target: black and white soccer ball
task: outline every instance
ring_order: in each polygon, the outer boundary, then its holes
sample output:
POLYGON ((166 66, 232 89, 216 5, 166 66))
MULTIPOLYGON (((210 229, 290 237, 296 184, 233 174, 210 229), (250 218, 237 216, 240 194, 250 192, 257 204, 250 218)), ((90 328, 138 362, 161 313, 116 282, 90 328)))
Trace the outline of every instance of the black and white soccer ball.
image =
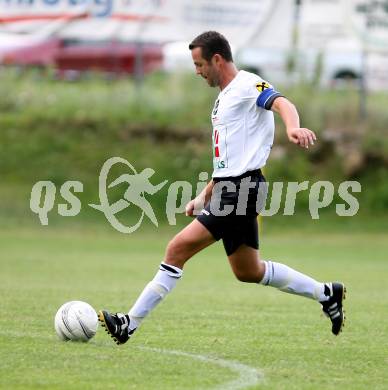
POLYGON ((92 306, 85 302, 79 301, 71 301, 62 305, 57 312, 55 316, 55 330, 59 338, 64 341, 70 341, 68 340, 86 342, 90 340, 96 333, 98 325, 98 320, 96 311, 94 310, 92 306))

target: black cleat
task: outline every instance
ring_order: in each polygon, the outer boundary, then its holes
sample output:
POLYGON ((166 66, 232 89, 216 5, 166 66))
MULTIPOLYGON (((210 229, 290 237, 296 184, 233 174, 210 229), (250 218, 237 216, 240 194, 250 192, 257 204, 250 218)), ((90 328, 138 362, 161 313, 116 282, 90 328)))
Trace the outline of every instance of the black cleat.
POLYGON ((345 317, 343 309, 343 300, 345 299, 346 289, 343 283, 334 282, 332 283, 325 283, 325 291, 327 291, 326 295, 330 296, 329 300, 327 301, 320 302, 322 306, 322 309, 325 315, 329 317, 332 323, 332 333, 337 336, 342 330, 345 321, 345 317))
POLYGON ((126 343, 130 337, 134 332, 137 328, 130 330, 129 326, 130 320, 129 315, 120 313, 112 314, 104 310, 100 310, 98 313, 98 318, 100 322, 102 327, 104 327, 106 332, 111 336, 116 343, 118 345, 126 343))

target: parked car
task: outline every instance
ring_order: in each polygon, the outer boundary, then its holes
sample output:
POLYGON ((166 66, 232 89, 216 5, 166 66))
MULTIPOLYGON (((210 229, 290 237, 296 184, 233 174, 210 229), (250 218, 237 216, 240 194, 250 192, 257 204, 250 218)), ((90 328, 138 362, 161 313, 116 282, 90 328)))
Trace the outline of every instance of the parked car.
POLYGON ((320 51, 314 48, 301 49, 293 53, 295 63, 295 67, 293 73, 288 69, 289 63, 292 59, 291 55, 291 50, 283 49, 261 48, 244 48, 237 53, 236 57, 236 61, 240 67, 257 73, 262 77, 276 84, 286 85, 294 83, 300 80, 310 81, 316 79, 322 87, 340 87, 344 84, 358 86, 362 73, 362 48, 354 40, 333 40, 324 50, 320 51))
POLYGON ((162 67, 163 53, 160 45, 154 44, 144 44, 140 45, 125 42, 65 40, 57 38, 50 38, 42 41, 20 47, 8 48, 0 59, 0 63, 7 65, 48 67, 51 66, 57 70, 59 75, 66 76, 66 72, 79 75, 87 71, 95 71, 108 73, 125 74, 135 74, 137 56, 140 56, 141 69, 143 73, 149 73, 162 67))
POLYGON ((161 46, 156 44, 144 44, 138 45, 134 43, 99 41, 101 42, 81 41, 64 41, 61 48, 55 55, 54 61, 56 69, 60 72, 75 71, 79 72, 90 71, 96 71, 112 73, 123 73, 134 74, 136 70, 136 56, 140 56, 141 67, 143 73, 149 73, 162 67, 163 58, 161 46))
POLYGON ((29 66, 42 67, 46 67, 54 65, 55 59, 55 55, 59 52, 63 42, 57 38, 49 38, 39 42, 31 43, 21 47, 12 48, 8 48, 8 50, 3 52, 0 62, 5 65, 29 66))
POLYGON ((86 13, 75 13, 77 14, 68 15, 58 18, 48 23, 39 29, 33 32, 15 32, 4 30, 0 32, 0 64, 34 65, 43 66, 51 65, 56 52, 60 49, 62 42, 58 35, 64 28, 74 21, 86 17, 86 13))

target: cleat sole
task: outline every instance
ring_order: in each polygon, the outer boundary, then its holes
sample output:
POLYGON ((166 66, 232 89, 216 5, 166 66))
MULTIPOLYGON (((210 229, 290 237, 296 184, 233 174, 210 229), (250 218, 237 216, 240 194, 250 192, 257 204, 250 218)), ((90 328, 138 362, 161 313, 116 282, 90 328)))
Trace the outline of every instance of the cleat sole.
POLYGON ((345 300, 346 298, 347 289, 346 288, 344 284, 342 284, 343 288, 343 295, 342 299, 345 300))
POLYGON ((335 318, 331 317, 336 314, 334 312, 329 309, 334 309, 323 302, 322 304, 321 302, 323 313, 326 316, 331 319, 332 325, 332 335, 338 336, 342 332, 345 325, 345 322, 347 319, 345 311, 343 307, 343 302, 346 298, 347 293, 347 289, 344 283, 336 282, 332 282, 337 284, 337 298, 332 300, 331 304, 337 304, 338 306, 336 309, 337 313, 339 310, 341 315, 340 319, 337 314, 335 318))
MULTIPOLYGON (((344 328, 346 319, 345 311, 346 310, 342 309, 343 311, 343 319, 340 331, 341 333, 343 329, 344 328)), ((342 297, 344 301, 346 298, 347 290, 345 285, 343 284, 342 283, 343 287, 343 297, 342 297)))

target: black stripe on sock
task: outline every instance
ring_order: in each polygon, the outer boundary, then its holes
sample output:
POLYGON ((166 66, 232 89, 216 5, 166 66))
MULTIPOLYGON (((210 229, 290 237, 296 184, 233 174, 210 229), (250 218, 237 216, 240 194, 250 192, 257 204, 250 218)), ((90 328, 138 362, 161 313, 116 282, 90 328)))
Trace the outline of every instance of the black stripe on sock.
POLYGON ((163 270, 169 271, 176 274, 180 274, 179 273, 177 270, 170 266, 162 263, 161 266, 163 268, 165 269, 163 270))

